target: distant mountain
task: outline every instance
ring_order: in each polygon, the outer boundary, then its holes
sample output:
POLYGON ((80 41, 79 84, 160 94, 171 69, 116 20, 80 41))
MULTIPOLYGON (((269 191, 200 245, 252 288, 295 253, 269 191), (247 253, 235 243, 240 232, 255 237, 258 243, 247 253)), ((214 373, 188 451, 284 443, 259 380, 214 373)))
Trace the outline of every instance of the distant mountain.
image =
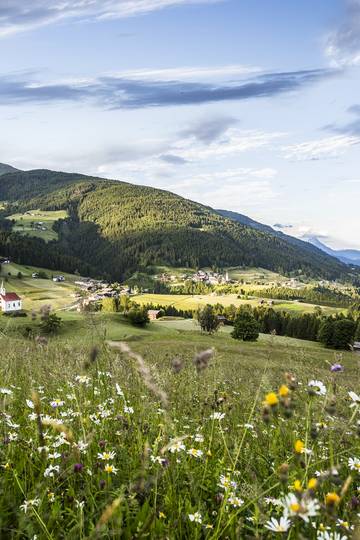
POLYGON ((360 266, 360 250, 347 249, 341 250, 335 250, 331 248, 323 243, 316 237, 312 236, 313 237, 307 237, 307 241, 329 255, 334 257, 343 262, 347 264, 356 265, 360 266))
POLYGON ((5 174, 13 172, 17 172, 19 170, 9 165, 0 163, 0 176, 5 174))
POLYGON ((248 218, 224 215, 213 209, 166 191, 119 181, 86 176, 81 174, 57 172, 45 170, 11 172, 0 177, 0 201, 7 201, 7 207, 0 212, 0 218, 39 208, 45 210, 67 210, 69 217, 54 224, 60 240, 46 243, 41 240, 22 236, 3 228, 0 232, 0 254, 14 257, 19 262, 67 271, 102 275, 118 280, 138 269, 145 269, 152 265, 160 265, 196 267, 257 266, 284 273, 300 271, 310 276, 335 279, 349 274, 349 267, 308 243, 279 233, 248 218))
MULTIPOLYGON (((262 231, 275 236, 297 247, 310 252, 314 255, 319 257, 319 250, 323 252, 324 251, 320 246, 316 246, 316 244, 309 243, 307 240, 302 240, 296 237, 288 235, 280 231, 275 229, 268 225, 263 224, 252 219, 242 214, 230 211, 224 210, 216 210, 219 214, 223 216, 233 220, 239 223, 260 231, 262 231)), ((335 256, 331 253, 325 252, 330 256, 335 256)), ((283 226, 279 224, 275 226, 283 226)))

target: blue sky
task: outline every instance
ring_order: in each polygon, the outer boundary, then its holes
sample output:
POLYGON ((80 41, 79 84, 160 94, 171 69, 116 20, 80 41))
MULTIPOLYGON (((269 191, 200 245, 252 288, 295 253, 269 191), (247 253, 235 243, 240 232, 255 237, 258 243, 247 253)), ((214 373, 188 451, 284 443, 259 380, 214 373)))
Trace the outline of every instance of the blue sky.
POLYGON ((238 211, 271 225, 280 224, 285 232, 299 236, 315 234, 334 247, 360 247, 359 197, 360 193, 360 0, 326 0, 291 2, 279 0, 33 0, 3 0, 0 4, 0 161, 25 169, 44 167, 97 175, 163 188, 214 207, 238 211))

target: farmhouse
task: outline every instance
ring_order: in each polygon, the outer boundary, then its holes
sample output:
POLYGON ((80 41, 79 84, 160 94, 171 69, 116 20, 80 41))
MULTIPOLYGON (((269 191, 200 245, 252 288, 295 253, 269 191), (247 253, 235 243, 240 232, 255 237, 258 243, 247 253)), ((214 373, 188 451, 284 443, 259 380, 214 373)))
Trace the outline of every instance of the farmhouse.
POLYGON ((160 312, 160 310, 148 310, 148 316, 150 321, 156 320, 157 319, 160 312))
POLYGON ((9 313, 18 311, 22 310, 22 301, 20 297, 15 293, 7 293, 4 287, 3 282, 0 289, 1 310, 5 313, 9 313))

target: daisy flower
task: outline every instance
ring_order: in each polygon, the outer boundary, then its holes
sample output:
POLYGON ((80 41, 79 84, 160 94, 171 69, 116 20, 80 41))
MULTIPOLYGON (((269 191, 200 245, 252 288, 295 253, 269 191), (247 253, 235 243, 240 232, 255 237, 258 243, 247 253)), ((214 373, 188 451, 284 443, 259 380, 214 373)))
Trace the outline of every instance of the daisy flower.
POLYGON ((226 490, 230 488, 236 489, 237 487, 237 483, 231 480, 230 476, 222 475, 221 474, 220 479, 218 486, 226 490))
POLYGON ((225 413, 215 412, 214 413, 210 415, 210 419, 217 420, 221 420, 225 417, 225 413))
POLYGON ((360 405, 360 396, 355 393, 356 392, 350 391, 349 390, 348 394, 352 402, 350 406, 352 408, 360 405))
POLYGON ((327 391, 325 386, 323 382, 318 380, 311 380, 308 384, 308 386, 311 391, 317 395, 323 396, 326 395, 327 391))
POLYGON ((283 504, 287 515, 300 517, 302 519, 306 522, 308 522, 310 517, 316 516, 320 507, 317 500, 311 499, 305 499, 299 500, 295 494, 288 494, 283 501, 283 504))
POLYGON ((200 513, 201 512, 196 512, 193 514, 189 514, 188 516, 190 521, 196 523, 201 524, 202 522, 202 517, 200 513))
POLYGON ((354 470, 360 473, 360 459, 358 458, 349 458, 348 463, 350 469, 353 470, 354 470))
POLYGON ((169 450, 172 453, 177 453, 186 450, 186 448, 182 441, 180 439, 179 441, 175 441, 170 445, 169 450))
POLYGON ((60 468, 59 465, 48 465, 50 466, 46 468, 44 472, 44 477, 54 477, 55 475, 55 473, 59 473, 60 468))
POLYGON ((115 458, 116 454, 114 451, 110 451, 112 452, 106 452, 98 453, 97 455, 98 459, 102 460, 107 461, 111 460, 115 458))
POLYGON ((118 470, 117 468, 112 465, 111 465, 108 463, 107 463, 104 468, 104 471, 108 473, 109 474, 117 474, 118 470))
POLYGON ((291 525, 290 521, 286 516, 282 516, 279 520, 273 517, 265 524, 265 528, 273 532, 283 533, 288 531, 291 525))
POLYGON ((38 507, 40 503, 40 499, 39 498, 35 498, 35 499, 24 500, 23 504, 20 505, 20 509, 24 511, 25 515, 26 514, 29 508, 38 507))
POLYGON ((203 452, 201 450, 193 448, 190 448, 187 453, 192 456, 196 458, 200 458, 203 454, 203 452))

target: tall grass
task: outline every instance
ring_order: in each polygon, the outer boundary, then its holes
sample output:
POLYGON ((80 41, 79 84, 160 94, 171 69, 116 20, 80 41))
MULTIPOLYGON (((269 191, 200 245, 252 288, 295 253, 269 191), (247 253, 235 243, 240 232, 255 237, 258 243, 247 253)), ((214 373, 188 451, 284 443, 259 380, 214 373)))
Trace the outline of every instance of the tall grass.
POLYGON ((345 371, 331 372, 329 364, 315 357, 312 349, 279 351, 275 342, 261 349, 256 344, 242 350, 228 340, 210 340, 215 349, 200 355, 208 340, 190 341, 185 335, 176 342, 132 342, 131 347, 100 341, 97 349, 55 340, 49 343, 2 339, 0 398, 2 425, 0 456, 0 537, 13 539, 188 538, 287 538, 322 539, 359 538, 355 530, 360 514, 360 434, 358 397, 353 392, 359 393, 359 364, 350 355, 341 360, 345 371))

